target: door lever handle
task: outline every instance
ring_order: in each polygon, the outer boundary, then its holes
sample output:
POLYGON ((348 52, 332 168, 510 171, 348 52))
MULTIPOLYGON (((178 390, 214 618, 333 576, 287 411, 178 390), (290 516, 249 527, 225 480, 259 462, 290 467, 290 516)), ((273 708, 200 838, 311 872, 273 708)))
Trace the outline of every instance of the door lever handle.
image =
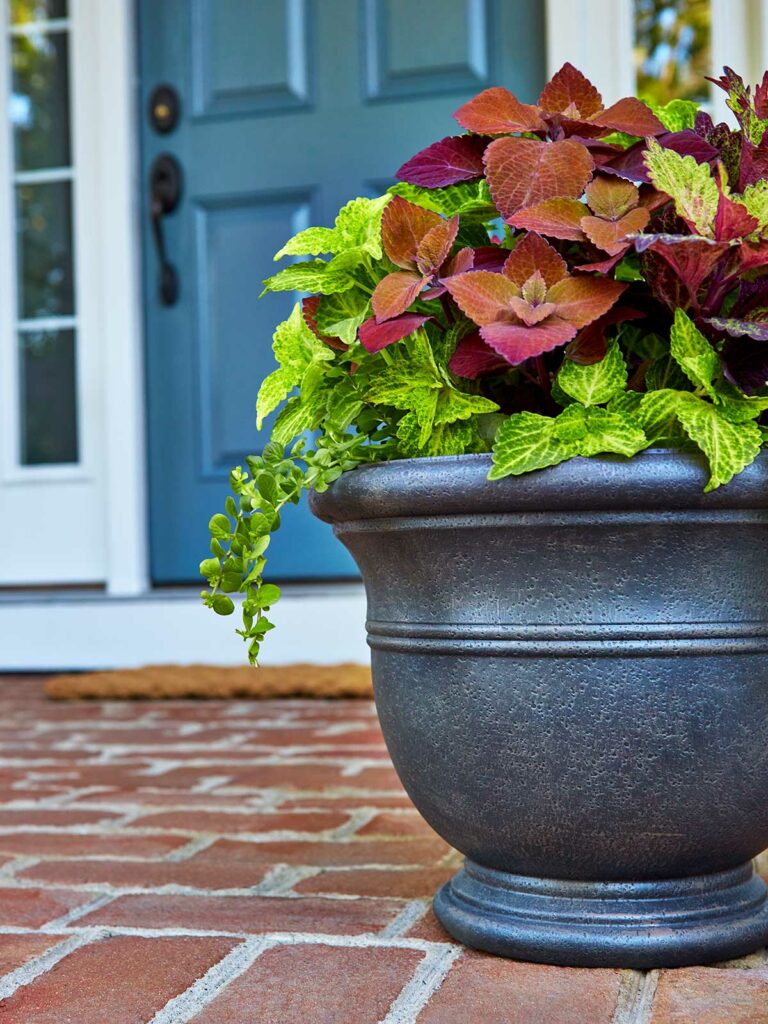
POLYGON ((168 153, 157 156, 151 166, 149 175, 151 224, 158 262, 158 293, 161 304, 172 307, 178 300, 179 292, 179 277, 177 269, 167 256, 163 226, 163 218, 173 212, 179 206, 182 190, 182 173, 180 164, 174 156, 168 153))

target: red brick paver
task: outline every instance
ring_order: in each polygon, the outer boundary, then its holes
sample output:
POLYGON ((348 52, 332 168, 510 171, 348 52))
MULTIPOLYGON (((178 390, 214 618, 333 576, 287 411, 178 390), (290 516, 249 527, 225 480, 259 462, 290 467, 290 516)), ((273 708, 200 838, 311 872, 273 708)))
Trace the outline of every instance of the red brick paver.
POLYGON ((768 1024, 768 959, 762 952, 731 965, 657 972, 565 969, 511 962, 464 950, 443 930, 428 907, 431 895, 458 867, 457 855, 416 814, 389 764, 371 703, 346 701, 51 703, 43 699, 39 679, 0 680, 0 1024, 409 1024, 768 1024))

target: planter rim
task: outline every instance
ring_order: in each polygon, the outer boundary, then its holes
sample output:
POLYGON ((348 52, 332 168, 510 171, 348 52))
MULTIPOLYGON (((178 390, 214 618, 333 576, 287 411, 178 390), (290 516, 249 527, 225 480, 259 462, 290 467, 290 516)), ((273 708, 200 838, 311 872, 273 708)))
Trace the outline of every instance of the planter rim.
POLYGON ((326 492, 310 494, 311 509, 320 519, 332 523, 406 516, 431 516, 511 512, 580 511, 628 512, 690 510, 768 510, 768 450, 761 451, 753 463, 726 485, 706 494, 703 490, 709 477, 706 461, 701 453, 671 449, 648 449, 628 459, 621 456, 576 457, 549 468, 491 481, 486 478, 492 462, 490 453, 394 460, 362 466, 342 475, 326 492))

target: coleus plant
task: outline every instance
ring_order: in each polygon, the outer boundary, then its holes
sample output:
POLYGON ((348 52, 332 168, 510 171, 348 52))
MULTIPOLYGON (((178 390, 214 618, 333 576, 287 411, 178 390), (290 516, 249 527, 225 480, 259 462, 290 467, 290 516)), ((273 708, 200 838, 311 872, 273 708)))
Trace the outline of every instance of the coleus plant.
POLYGON ((523 103, 505 88, 489 88, 461 107, 454 115, 463 131, 426 147, 400 168, 397 182, 382 198, 355 198, 340 211, 333 227, 306 228, 275 256, 294 260, 265 282, 265 291, 304 293, 273 337, 277 367, 262 383, 257 400, 257 425, 276 412, 267 447, 231 472, 232 495, 210 523, 211 555, 201 563, 205 603, 224 615, 234 611, 231 593, 242 592, 243 629, 251 660, 256 660, 279 589, 263 580, 266 550, 283 506, 309 488, 325 489, 342 473, 368 461, 492 452, 491 479, 538 470, 574 457, 607 454, 627 458, 648 447, 695 448, 708 459, 708 491, 725 484, 754 460, 768 435, 768 73, 754 91, 729 69, 714 83, 725 91, 737 125, 718 124, 686 100, 654 109, 632 96, 606 106, 594 85, 568 63, 545 86, 536 104, 523 103))

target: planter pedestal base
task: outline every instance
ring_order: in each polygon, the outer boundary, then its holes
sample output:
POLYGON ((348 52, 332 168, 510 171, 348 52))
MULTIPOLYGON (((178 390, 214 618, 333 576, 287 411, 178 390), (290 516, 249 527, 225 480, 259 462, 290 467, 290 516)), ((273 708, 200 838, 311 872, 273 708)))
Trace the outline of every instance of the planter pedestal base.
POLYGON ((765 883, 754 873, 751 863, 732 870, 682 879, 635 882, 598 882, 564 881, 515 875, 483 867, 467 860, 463 869, 436 894, 434 912, 447 930, 463 944, 503 956, 542 963, 573 966, 645 968, 684 966, 724 960, 750 953, 768 943, 768 894, 765 883))

